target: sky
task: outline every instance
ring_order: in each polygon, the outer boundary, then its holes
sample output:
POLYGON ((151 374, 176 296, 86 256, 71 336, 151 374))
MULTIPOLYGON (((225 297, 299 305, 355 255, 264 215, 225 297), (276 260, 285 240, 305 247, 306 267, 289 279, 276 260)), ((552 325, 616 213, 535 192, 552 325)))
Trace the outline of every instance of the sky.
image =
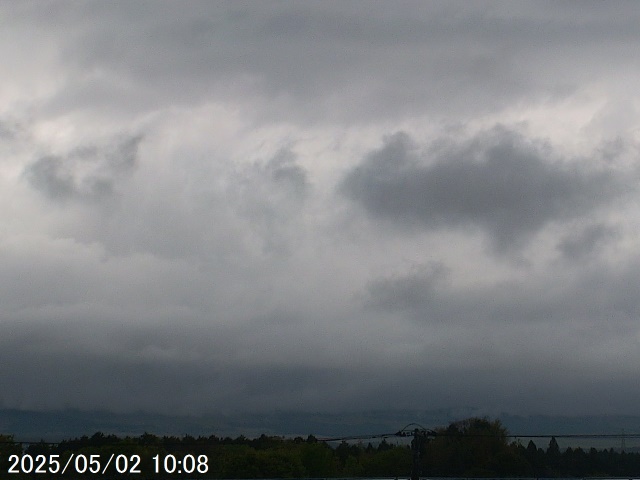
POLYGON ((0 408, 39 410, 71 409, 194 415, 216 412, 348 412, 403 409, 469 408, 520 415, 635 414, 640 400, 640 60, 640 6, 637 2, 359 1, 288 2, 52 1, 0 2, 0 408))

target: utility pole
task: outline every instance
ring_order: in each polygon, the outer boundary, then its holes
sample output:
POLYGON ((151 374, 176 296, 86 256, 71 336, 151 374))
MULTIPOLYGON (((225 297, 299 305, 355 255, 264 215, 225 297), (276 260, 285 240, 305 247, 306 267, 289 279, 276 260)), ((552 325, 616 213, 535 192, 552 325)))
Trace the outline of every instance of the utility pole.
POLYGON ((411 480, 419 480, 421 469, 420 454, 421 448, 424 442, 424 436, 420 433, 419 429, 415 428, 413 434, 413 438, 411 442, 412 458, 411 480))
MULTIPOLYGON (((419 480, 421 472, 421 452, 427 440, 428 436, 434 436, 436 432, 422 428, 414 428, 413 433, 412 431, 413 438, 411 442, 412 460, 412 466, 410 480, 419 480)), ((405 430, 398 432, 398 436, 408 436, 409 432, 405 430)))

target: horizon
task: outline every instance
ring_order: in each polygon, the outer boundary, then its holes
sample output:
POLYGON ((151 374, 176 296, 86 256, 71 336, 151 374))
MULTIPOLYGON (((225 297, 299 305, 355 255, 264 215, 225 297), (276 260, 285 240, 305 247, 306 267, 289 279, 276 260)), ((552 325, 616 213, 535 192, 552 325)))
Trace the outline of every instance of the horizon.
POLYGON ((147 433, 159 436, 200 437, 236 438, 243 437, 254 439, 263 435, 290 438, 313 436, 319 440, 351 437, 353 441, 375 441, 375 437, 389 436, 412 425, 425 430, 437 430, 469 418, 480 418, 499 421, 506 430, 509 441, 527 444, 530 439, 539 447, 544 448, 554 436, 562 449, 573 447, 640 451, 640 428, 633 429, 632 424, 640 425, 640 416, 546 416, 542 415, 520 416, 503 413, 495 416, 483 415, 470 410, 463 415, 449 411, 372 411, 353 414, 348 412, 325 414, 310 412, 279 412, 268 414, 211 414, 196 416, 177 416, 139 412, 121 414, 105 411, 86 411, 71 409, 46 412, 0 409, 0 435, 12 434, 15 442, 31 444, 43 441, 51 443, 97 434, 137 437, 147 433))

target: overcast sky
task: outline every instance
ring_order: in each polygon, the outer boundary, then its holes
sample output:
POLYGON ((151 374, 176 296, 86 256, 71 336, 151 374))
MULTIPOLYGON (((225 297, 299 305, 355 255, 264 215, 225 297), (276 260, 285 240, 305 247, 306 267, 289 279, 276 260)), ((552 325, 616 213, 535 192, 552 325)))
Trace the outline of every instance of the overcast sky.
POLYGON ((634 414, 640 401, 640 10, 638 2, 336 2, 2 1, 0 15, 0 407, 43 410, 69 408, 176 413, 299 411, 332 412, 383 409, 473 408, 516 414, 634 414))

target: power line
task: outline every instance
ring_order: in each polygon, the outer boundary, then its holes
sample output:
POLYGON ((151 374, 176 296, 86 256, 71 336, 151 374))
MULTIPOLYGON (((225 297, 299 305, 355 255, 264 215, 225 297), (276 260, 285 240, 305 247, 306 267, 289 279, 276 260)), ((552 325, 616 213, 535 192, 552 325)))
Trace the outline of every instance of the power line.
MULTIPOLYGON (((485 433, 462 433, 430 430, 417 423, 411 423, 396 432, 351 435, 335 437, 315 437, 320 442, 348 441, 397 437, 407 437, 414 436, 417 430, 420 435, 431 437, 454 437, 477 438, 493 438, 503 436, 507 438, 532 438, 581 439, 618 439, 623 440, 640 438, 640 433, 605 433, 560 434, 548 433, 543 434, 517 433, 508 433, 504 435, 485 433), (410 429, 413 425, 416 428, 410 429)), ((49 445, 72 444, 83 439, 69 439, 55 442, 40 440, 0 440, 0 444, 22 444, 26 445, 35 444, 49 445)), ((162 437, 158 437, 158 442, 165 445, 172 444, 181 445, 196 444, 201 445, 213 441, 206 437, 189 441, 163 441, 162 437)), ((131 444, 137 444, 135 437, 129 439, 131 444)))
POLYGON ((326 442, 338 441, 357 440, 393 437, 413 437, 411 443, 412 459, 411 480, 419 480, 421 467, 421 450, 428 438, 433 437, 478 438, 565 438, 577 439, 579 438, 602 439, 617 439, 622 438, 623 443, 625 438, 640 438, 640 434, 596 434, 521 434, 477 433, 479 434, 454 432, 445 430, 441 431, 428 430, 421 425, 412 423, 407 425, 397 432, 369 435, 358 435, 319 439, 326 442), (414 429, 410 429, 413 425, 414 429))
MULTIPOLYGON (((526 434, 521 433, 515 434, 508 433, 504 435, 485 433, 480 433, 476 434, 470 433, 441 432, 429 431, 428 436, 439 437, 492 438, 503 436, 509 438, 559 438, 574 439, 583 438, 587 439, 591 438, 606 439, 623 439, 640 438, 640 433, 602 434, 590 433, 592 434, 555 434, 551 433, 541 434, 526 434)), ((379 438, 386 438, 395 436, 400 437, 410 436, 414 433, 409 431, 405 432, 401 432, 366 435, 358 435, 335 437, 318 438, 319 441, 331 442, 336 441, 359 440, 379 438)))

